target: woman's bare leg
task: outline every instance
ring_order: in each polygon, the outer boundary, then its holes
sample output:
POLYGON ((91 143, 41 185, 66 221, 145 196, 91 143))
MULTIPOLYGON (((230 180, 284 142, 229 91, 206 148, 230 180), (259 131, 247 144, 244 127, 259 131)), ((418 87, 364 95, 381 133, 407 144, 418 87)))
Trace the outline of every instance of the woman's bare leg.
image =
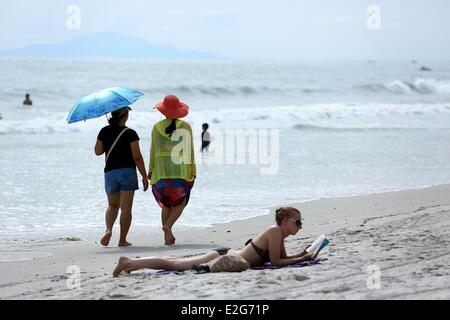
POLYGON ((166 244, 170 245, 174 244, 176 239, 175 238, 172 232, 172 228, 174 224, 178 219, 181 215, 186 205, 186 198, 181 204, 175 207, 171 208, 170 207, 170 212, 169 217, 166 222, 163 226, 163 229, 165 233, 168 237, 167 236, 166 244))
POLYGON ((161 217, 162 225, 165 225, 169 217, 170 213, 170 208, 163 206, 161 213, 161 217))
POLYGON ((121 191, 120 202, 121 213, 120 220, 121 229, 120 232, 120 237, 119 241, 118 246, 127 246, 132 245, 126 239, 129 229, 131 225, 132 217, 132 208, 134 196, 135 191, 121 191))
POLYGON ((131 259, 121 256, 113 272, 113 276, 116 277, 123 271, 125 272, 129 272, 146 268, 151 269, 162 269, 182 271, 192 269, 192 266, 207 263, 212 260, 219 256, 219 253, 215 251, 212 251, 205 254, 199 256, 187 258, 179 258, 181 259, 166 257, 152 257, 135 259, 131 259))
POLYGON ((111 194, 107 194, 108 200, 108 207, 105 214, 105 218, 106 230, 104 235, 100 241, 100 243, 104 246, 108 246, 112 235, 112 232, 113 226, 117 218, 120 205, 120 194, 118 191, 117 193, 111 194))
POLYGON ((162 230, 164 231, 164 235, 165 245, 170 244, 170 242, 169 235, 164 228, 164 226, 166 223, 169 217, 170 213, 170 208, 163 206, 161 212, 162 230))

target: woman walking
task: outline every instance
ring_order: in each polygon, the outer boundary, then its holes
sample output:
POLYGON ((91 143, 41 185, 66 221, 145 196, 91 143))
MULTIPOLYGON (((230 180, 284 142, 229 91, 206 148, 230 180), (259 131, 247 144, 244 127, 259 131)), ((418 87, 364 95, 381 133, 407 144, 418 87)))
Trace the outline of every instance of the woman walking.
POLYGON ((189 110, 188 106, 180 101, 175 95, 169 95, 164 98, 163 102, 158 103, 155 107, 167 118, 158 122, 153 126, 152 133, 152 138, 150 150, 150 165, 148 177, 152 186, 152 192, 158 204, 162 209, 161 213, 162 227, 164 233, 165 245, 171 245, 175 244, 175 238, 172 231, 172 227, 182 213, 189 200, 191 188, 192 188, 196 177, 196 169, 191 126, 186 122, 179 119, 184 117, 188 114, 189 110))
POLYGON ((108 206, 105 217, 106 227, 106 231, 100 242, 104 246, 108 246, 112 235, 112 229, 118 215, 119 207, 121 211, 120 222, 120 238, 117 246, 130 246, 131 244, 126 239, 132 220, 132 208, 135 190, 139 189, 136 169, 136 165, 142 176, 142 180, 144 191, 148 190, 148 181, 146 175, 145 166, 139 145, 139 137, 135 131, 125 126, 128 119, 130 107, 126 106, 111 113, 112 117, 108 120, 109 125, 100 130, 95 147, 95 154, 99 156, 105 153, 105 166, 104 170, 105 184, 105 188, 108 200, 108 206))

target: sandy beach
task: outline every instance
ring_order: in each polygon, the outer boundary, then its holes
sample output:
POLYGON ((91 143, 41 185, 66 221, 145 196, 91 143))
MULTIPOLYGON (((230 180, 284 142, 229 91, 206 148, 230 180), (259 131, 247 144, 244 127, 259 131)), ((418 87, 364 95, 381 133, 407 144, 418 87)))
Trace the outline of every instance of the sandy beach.
POLYGON ((102 248, 96 239, 84 239, 70 238, 51 241, 14 241, 2 244, 0 270, 0 299, 7 299, 450 299, 450 184, 422 189, 343 198, 325 199, 303 203, 293 203, 303 212, 304 228, 295 236, 287 239, 286 246, 289 255, 303 248, 322 233, 328 234, 331 244, 320 257, 325 258, 320 264, 299 268, 290 267, 274 270, 250 270, 240 273, 219 273, 199 274, 189 271, 179 274, 155 275, 155 270, 145 270, 113 278, 111 273, 120 255, 132 257, 173 255, 182 256, 206 252, 218 246, 241 247, 245 241, 273 222, 273 215, 264 216, 201 229, 177 233, 177 245, 168 247, 161 244, 161 234, 157 233, 139 237, 130 237, 135 246, 128 248, 115 248, 117 233, 112 238, 113 247, 102 248), (74 281, 70 277, 68 266, 78 265, 80 272, 80 286, 73 288, 74 281), (379 288, 372 282, 374 275, 370 270, 379 272, 379 288), (23 261, 7 261, 19 258, 23 261))
MULTIPOLYGON (((108 1, 3 1, 9 9, 0 12, 2 24, 0 50, 0 301, 49 300, 94 300, 142 300, 146 314, 159 315, 159 307, 167 318, 238 315, 282 318, 284 312, 304 317, 306 309, 321 315, 322 308, 305 308, 301 301, 372 300, 450 300, 450 18, 450 2, 398 1, 361 2, 355 1, 276 1, 130 1, 125 4, 108 1), (206 305, 270 305, 270 312, 226 312, 210 309, 206 305), (169 267, 186 271, 143 269, 133 271, 143 266, 169 267), (213 272, 236 269, 241 265, 244 272, 213 272), (316 259, 315 244, 321 251, 316 259)), ((128 314, 136 309, 120 308, 128 314)), ((386 313, 385 308, 369 309, 386 313)))

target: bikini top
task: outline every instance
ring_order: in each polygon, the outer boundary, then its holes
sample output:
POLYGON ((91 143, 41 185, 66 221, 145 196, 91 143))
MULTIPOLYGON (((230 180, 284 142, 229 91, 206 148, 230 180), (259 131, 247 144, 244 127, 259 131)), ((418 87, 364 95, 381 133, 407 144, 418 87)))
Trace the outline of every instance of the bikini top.
POLYGON ((270 259, 269 250, 266 250, 261 248, 257 246, 253 243, 252 239, 250 239, 244 244, 247 245, 250 243, 253 248, 263 262, 263 263, 270 262, 270 259))

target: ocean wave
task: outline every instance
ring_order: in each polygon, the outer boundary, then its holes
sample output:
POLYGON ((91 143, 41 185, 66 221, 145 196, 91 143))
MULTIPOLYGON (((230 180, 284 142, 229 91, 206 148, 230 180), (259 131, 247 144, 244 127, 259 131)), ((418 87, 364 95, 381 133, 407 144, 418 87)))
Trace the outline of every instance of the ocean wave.
MULTIPOLYGON (((149 95, 154 94, 163 95, 169 92, 185 96, 205 96, 218 97, 249 96, 287 94, 291 94, 314 95, 340 92, 339 88, 327 87, 320 87, 316 88, 304 86, 287 85, 278 87, 270 86, 256 86, 246 85, 236 86, 220 85, 216 86, 190 85, 182 85, 178 86, 164 86, 143 88, 142 91, 149 95)), ((420 78, 413 81, 394 80, 386 83, 375 83, 353 86, 353 90, 375 93, 389 93, 397 95, 424 94, 450 94, 450 81, 420 78)))
POLYGON ((247 85, 235 86, 207 86, 193 85, 191 86, 182 85, 178 86, 167 86, 143 88, 142 90, 144 93, 153 94, 157 93, 163 95, 169 92, 176 94, 185 95, 202 95, 218 97, 221 96, 237 96, 258 95, 266 93, 272 94, 276 93, 280 93, 291 90, 288 88, 279 88, 267 86, 251 86, 247 85))
POLYGON ((419 78, 411 82, 407 81, 395 80, 388 83, 387 84, 375 83, 357 86, 355 88, 361 89, 368 92, 389 92, 395 94, 407 95, 410 94, 450 94, 450 81, 444 80, 440 80, 419 78))
MULTIPOLYGON (((228 98, 240 98, 264 96, 274 97, 278 96, 289 95, 310 97, 335 95, 353 93, 358 95, 368 93, 383 96, 387 93, 395 95, 441 95, 450 94, 450 80, 438 80, 430 78, 418 78, 413 81, 395 80, 384 83, 372 83, 347 87, 319 86, 315 87, 307 84, 286 83, 282 85, 228 85, 224 84, 212 85, 197 85, 193 84, 185 85, 164 85, 140 88, 140 90, 149 96, 163 96, 170 93, 185 97, 228 98)), ((31 98, 35 100, 54 101, 55 97, 64 98, 70 100, 76 100, 76 96, 72 93, 52 87, 32 87, 25 89, 16 89, 0 88, 0 93, 3 97, 1 102, 8 103, 21 103, 26 92, 31 92, 31 98)))
POLYGON ((406 131, 429 130, 431 129, 436 130, 450 130, 450 126, 446 128, 440 127, 436 128, 414 127, 415 128, 409 127, 401 127, 385 126, 387 127, 379 126, 371 126, 369 125, 365 127, 347 127, 343 126, 339 127, 331 127, 319 126, 307 124, 297 124, 293 126, 294 129, 308 131, 325 131, 348 132, 374 131, 386 132, 389 131, 406 131))
MULTIPOLYGON (((192 106, 190 113, 186 120, 198 129, 203 122, 208 122, 214 128, 293 128, 301 130, 360 130, 379 130, 402 130, 410 128, 446 128, 450 126, 445 124, 450 122, 450 103, 429 103, 403 104, 367 103, 362 104, 354 103, 333 103, 331 104, 317 104, 247 108, 197 110, 192 106)), ((69 125, 66 122, 67 113, 50 113, 44 116, 40 115, 26 120, 0 120, 0 134, 48 134, 86 132, 96 131, 107 124, 105 119, 94 119, 69 125)), ((163 118, 157 110, 143 111, 137 109, 130 115, 129 126, 138 130, 143 130, 147 132, 152 124, 163 118)))
POLYGON ((85 123, 81 122, 74 125, 73 126, 66 123, 66 114, 59 113, 48 116, 49 117, 39 116, 34 118, 22 120, 8 120, 4 119, 0 120, 0 135, 11 134, 48 134, 69 133, 85 131, 91 131, 98 128, 98 123, 91 121, 85 123))
MULTIPOLYGON (((143 88, 142 91, 148 94, 158 94, 163 95, 169 92, 182 95, 219 97, 224 96, 249 96, 265 94, 299 93, 308 95, 323 94, 332 92, 339 93, 338 88, 327 87, 321 88, 315 88, 304 86, 292 86, 288 85, 280 87, 268 86, 252 86, 248 85, 234 86, 223 85, 221 86, 182 85, 178 86, 166 86, 143 88)), ((450 81, 444 80, 437 80, 430 78, 419 78, 412 81, 393 80, 387 83, 374 83, 355 86, 352 89, 361 90, 366 92, 379 93, 387 92, 398 95, 419 94, 450 94, 450 81)))

